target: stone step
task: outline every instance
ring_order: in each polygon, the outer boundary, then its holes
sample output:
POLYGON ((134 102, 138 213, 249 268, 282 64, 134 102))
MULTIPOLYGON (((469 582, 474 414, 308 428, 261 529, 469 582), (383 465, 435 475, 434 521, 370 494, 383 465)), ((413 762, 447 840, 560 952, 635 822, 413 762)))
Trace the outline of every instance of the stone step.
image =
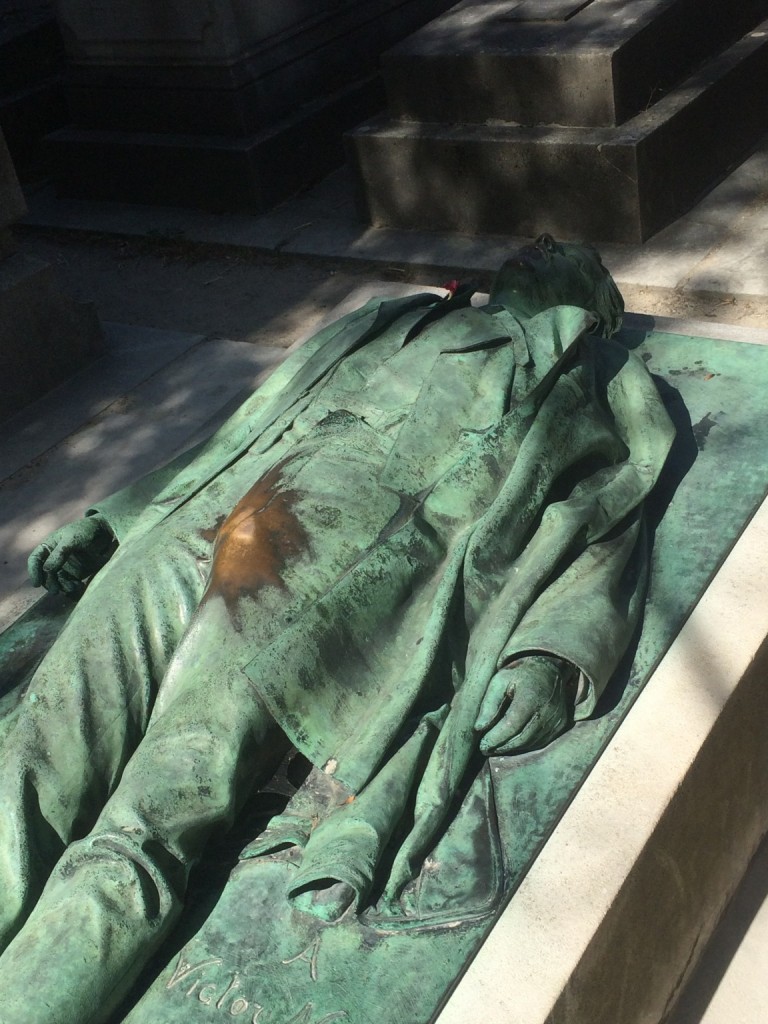
POLYGON ((45 139, 60 193, 68 197, 196 207, 218 212, 235 209, 261 212, 300 190, 343 162, 342 134, 384 104, 381 80, 376 76, 357 82, 347 88, 299 108, 296 114, 252 135, 239 136, 105 131, 67 127, 51 134, 45 139))
POLYGON ((497 120, 528 125, 542 124, 605 126, 621 124, 649 106, 704 61, 713 57, 768 17, 768 0, 646 0, 630 3, 622 0, 526 0, 515 4, 466 0, 385 54, 382 62, 391 117, 442 123, 484 123, 497 120))
POLYGON ((534 235, 546 230, 565 238, 637 243, 643 241, 687 210, 747 155, 768 130, 768 107, 755 99, 768 94, 768 20, 650 107, 617 128, 420 123, 382 118, 363 125, 349 135, 350 155, 358 177, 360 213, 375 226, 386 227, 534 235))
POLYGON ((223 52, 201 53, 196 61, 171 55, 156 56, 164 41, 154 39, 152 52, 145 42, 118 37, 119 21, 104 53, 94 47, 87 60, 72 59, 68 77, 67 97, 73 122, 80 128, 134 132, 180 132, 193 134, 240 135, 252 133, 295 111, 298 106, 374 73, 381 52, 448 8, 452 0, 370 0, 366 4, 344 3, 323 11, 324 5, 297 5, 293 20, 274 18, 265 16, 261 34, 234 56, 223 52))

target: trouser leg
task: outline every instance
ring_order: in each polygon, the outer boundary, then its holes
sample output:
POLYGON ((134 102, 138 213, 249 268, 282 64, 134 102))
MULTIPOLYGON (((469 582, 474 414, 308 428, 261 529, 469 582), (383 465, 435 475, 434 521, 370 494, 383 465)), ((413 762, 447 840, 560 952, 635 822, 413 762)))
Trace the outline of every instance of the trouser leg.
POLYGON ((195 552, 178 545, 153 550, 149 544, 141 546, 138 558, 122 557, 94 581, 31 681, 27 693, 5 724, 0 764, 0 951, 18 930, 39 895, 49 873, 69 842, 88 833, 117 783, 125 765, 147 728, 157 688, 202 592, 205 580, 195 552))
POLYGON ((169 693, 89 835, 71 846, 61 858, 28 922, 0 959, 0 989, 3 993, 2 1024, 79 1024, 102 1020, 124 995, 178 918, 190 869, 213 831, 227 829, 247 795, 270 776, 288 744, 243 672, 233 672, 227 657, 226 621, 214 621, 223 605, 212 601, 202 608, 168 673, 169 693), (29 988, 35 988, 41 1010, 29 1006, 29 988))

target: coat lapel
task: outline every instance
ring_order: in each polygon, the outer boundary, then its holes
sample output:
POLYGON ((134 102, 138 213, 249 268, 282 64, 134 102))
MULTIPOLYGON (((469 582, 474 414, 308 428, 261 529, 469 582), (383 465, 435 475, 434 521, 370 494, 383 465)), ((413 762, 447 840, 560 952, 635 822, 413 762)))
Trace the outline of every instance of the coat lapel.
POLYGON ((315 385, 347 355, 355 351, 387 330, 398 318, 415 309, 431 306, 440 301, 433 293, 420 293, 403 299, 379 301, 365 318, 354 317, 337 325, 337 329, 299 365, 295 373, 253 414, 249 415, 251 406, 258 400, 259 391, 246 402, 214 437, 211 449, 203 460, 197 459, 185 470, 171 481, 170 486, 156 497, 154 507, 161 510, 160 518, 165 518, 196 494, 216 476, 237 461, 246 449, 258 448, 258 442, 281 417, 308 395, 315 385))
MULTIPOLYGON (((433 484, 455 463, 459 451, 471 437, 496 425, 511 407, 530 402, 532 411, 560 372, 564 362, 572 356, 575 344, 595 319, 577 307, 558 307, 542 312, 524 325, 503 306, 456 309, 448 322, 443 320, 434 327, 446 336, 440 352, 423 381, 419 394, 404 420, 382 474, 382 485, 403 494, 414 495, 423 491, 425 480, 433 484)), ((428 313, 422 322, 423 341, 438 312, 438 307, 428 313)), ((419 344, 419 336, 413 327, 408 336, 413 344, 419 344)))

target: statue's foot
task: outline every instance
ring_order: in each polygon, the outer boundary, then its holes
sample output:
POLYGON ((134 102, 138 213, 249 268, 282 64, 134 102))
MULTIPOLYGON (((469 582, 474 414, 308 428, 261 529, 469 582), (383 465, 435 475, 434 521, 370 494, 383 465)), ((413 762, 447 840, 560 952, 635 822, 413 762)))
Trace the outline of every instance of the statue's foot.
POLYGON ((353 887, 343 882, 332 882, 323 888, 305 890, 293 898, 293 903, 298 909, 311 914, 326 922, 335 922, 355 903, 356 893, 353 887))

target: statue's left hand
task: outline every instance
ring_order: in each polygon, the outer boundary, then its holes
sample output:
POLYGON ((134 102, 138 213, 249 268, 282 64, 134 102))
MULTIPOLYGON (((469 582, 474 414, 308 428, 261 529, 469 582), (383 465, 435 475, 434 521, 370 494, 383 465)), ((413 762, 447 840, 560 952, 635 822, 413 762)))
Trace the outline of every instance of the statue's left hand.
POLYGON ((528 655, 499 670, 490 681, 475 724, 475 730, 483 734, 480 744, 480 751, 486 755, 503 755, 523 752, 542 747, 566 730, 571 720, 575 698, 577 670, 566 661, 546 655, 528 655))
POLYGON ((28 571, 33 586, 43 586, 51 593, 63 592, 78 595, 83 591, 85 581, 103 566, 114 551, 116 541, 108 525, 99 515, 93 515, 68 524, 55 531, 31 552, 28 562, 28 571))

